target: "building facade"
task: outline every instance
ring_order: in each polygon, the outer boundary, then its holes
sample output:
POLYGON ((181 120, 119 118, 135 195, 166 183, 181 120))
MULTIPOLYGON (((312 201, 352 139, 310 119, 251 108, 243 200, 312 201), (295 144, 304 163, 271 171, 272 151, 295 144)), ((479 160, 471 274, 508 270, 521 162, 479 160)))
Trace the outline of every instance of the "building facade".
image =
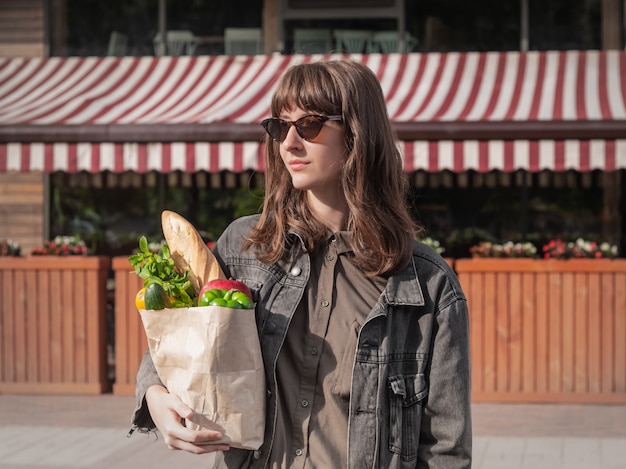
MULTIPOLYGON (((238 2, 236 7, 218 2, 196 2, 193 8, 179 2, 106 2, 99 6, 74 0, 0 1, 0 195, 0 239, 16 239, 26 252, 54 233, 59 218, 53 195, 67 185, 120 190, 125 188, 166 187, 206 188, 240 186, 263 171, 257 122, 268 109, 263 100, 279 72, 308 53, 351 54, 377 71, 389 100, 390 115, 405 153, 405 166, 420 195, 429 188, 448 191, 457 199, 459 190, 510 191, 510 197, 531 198, 542 187, 561 185, 572 190, 596 187, 601 195, 598 236, 620 244, 624 223, 623 171, 626 166, 626 104, 623 0, 490 2, 383 0, 314 1, 276 0, 238 2), (209 98, 226 80, 207 82, 171 79, 173 73, 181 77, 200 76, 217 67, 233 82, 204 107, 184 102, 195 91, 209 98), (137 86, 123 98, 115 97, 129 59, 137 86), (176 43, 159 40, 171 31, 191 32, 191 39, 178 51, 176 43), (234 49, 237 34, 258 34, 238 42, 257 49, 234 49), (388 50, 382 33, 394 33, 397 39, 388 50), (73 78, 86 94, 80 94, 67 82, 73 78), (320 39, 301 35, 311 32, 327 34, 320 39), (77 99, 87 99, 83 108, 76 109, 77 99)), ((428 196, 419 211, 432 227, 450 225, 450 213, 436 197, 428 196)), ((534 212, 525 214, 523 232, 540 231, 549 221, 538 223, 534 212)), ((507 215, 495 210, 484 216, 507 215)), ((500 237, 510 234, 503 227, 500 237)))

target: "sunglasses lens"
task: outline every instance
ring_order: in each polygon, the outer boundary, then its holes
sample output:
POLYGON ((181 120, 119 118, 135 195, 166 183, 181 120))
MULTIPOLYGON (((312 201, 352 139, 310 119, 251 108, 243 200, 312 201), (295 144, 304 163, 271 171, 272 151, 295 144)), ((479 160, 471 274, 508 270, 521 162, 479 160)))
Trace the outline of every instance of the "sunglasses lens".
POLYGON ((273 140, 281 142, 285 139, 290 125, 286 122, 276 118, 264 120, 264 126, 267 132, 273 140))
POLYGON ((299 135, 306 140, 310 140, 315 138, 320 132, 324 122, 318 118, 314 116, 307 116, 300 119, 296 122, 296 127, 299 135))

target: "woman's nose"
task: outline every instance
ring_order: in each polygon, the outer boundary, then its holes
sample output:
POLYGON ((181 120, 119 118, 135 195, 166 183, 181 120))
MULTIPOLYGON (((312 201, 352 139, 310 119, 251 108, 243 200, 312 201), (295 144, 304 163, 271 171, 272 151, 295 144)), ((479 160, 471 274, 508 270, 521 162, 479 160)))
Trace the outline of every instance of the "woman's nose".
POLYGON ((301 147, 303 139, 300 137, 295 126, 291 125, 284 140, 283 140, 282 144, 287 148, 301 147))

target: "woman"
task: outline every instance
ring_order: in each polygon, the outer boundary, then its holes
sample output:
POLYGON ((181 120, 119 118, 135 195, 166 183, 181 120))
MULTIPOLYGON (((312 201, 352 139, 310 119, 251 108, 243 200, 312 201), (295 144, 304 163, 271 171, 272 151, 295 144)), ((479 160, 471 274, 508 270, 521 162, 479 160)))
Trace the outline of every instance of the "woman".
POLYGON ((466 299, 455 275, 438 254, 415 240, 416 227, 405 204, 405 177, 379 82, 367 67, 347 60, 296 65, 284 74, 272 98, 272 116, 261 123, 266 131, 266 192, 262 214, 235 220, 218 240, 214 252, 227 276, 243 281, 255 292, 257 321, 266 372, 268 391, 265 443, 257 452, 203 444, 220 438, 219 432, 186 429, 180 422, 192 412, 161 385, 147 354, 138 377, 138 407, 133 420, 138 427, 158 427, 170 447, 198 453, 217 451, 216 467, 280 468, 284 467, 325 468, 468 468, 471 464, 470 377, 466 299))

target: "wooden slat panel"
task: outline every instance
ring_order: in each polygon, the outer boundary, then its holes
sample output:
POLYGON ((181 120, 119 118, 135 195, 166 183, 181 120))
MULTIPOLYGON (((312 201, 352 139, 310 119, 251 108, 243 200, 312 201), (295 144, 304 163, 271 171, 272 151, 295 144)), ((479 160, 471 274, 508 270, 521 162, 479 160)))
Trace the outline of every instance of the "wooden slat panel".
POLYGON ((600 301, 601 283, 600 279, 602 275, 597 273, 592 273, 588 275, 588 302, 586 314, 587 318, 588 344, 587 365, 588 391, 593 392, 601 392, 601 347, 602 337, 601 332, 603 319, 611 312, 602 310, 600 301))
POLYGON ((500 272, 496 274, 496 294, 497 298, 496 309, 496 329, 497 333, 496 354, 496 391, 505 392, 509 390, 510 380, 509 374, 510 360, 510 322, 509 317, 510 313, 507 295, 508 283, 508 273, 500 272))
POLYGON ((549 391, 553 393, 560 393, 562 390, 561 380, 562 372, 562 320, 561 281, 561 276, 557 273, 550 273, 548 277, 550 286, 549 291, 549 309, 550 313, 549 332, 549 341, 550 345, 549 352, 549 391))
MULTIPOLYGON (((85 337, 89 340, 94 340, 102 341, 100 328, 106 329, 106 323, 100 321, 100 315, 93 314, 93 310, 103 310, 107 306, 102 304, 102 297, 105 293, 106 284, 101 285, 101 281, 98 277, 98 272, 90 270, 86 272, 86 284, 100 287, 84 293, 83 299, 84 303, 84 308, 86 315, 84 319, 85 337)), ((99 382, 103 379, 101 375, 103 364, 101 363, 102 357, 96 352, 105 348, 106 340, 103 344, 98 343, 95 347, 86 344, 85 353, 83 364, 85 368, 85 382, 99 382)))
POLYGON ((496 360, 498 335, 496 314, 497 310, 496 305, 496 281, 495 274, 488 272, 483 275, 484 281, 484 289, 483 287, 485 301, 484 306, 485 315, 484 352, 485 359, 483 368, 484 372, 484 390, 488 392, 492 392, 496 390, 496 360))
POLYGON ((574 365, 575 342, 574 317, 575 311, 573 294, 575 285, 574 280, 574 274, 569 272, 562 273, 562 289, 559 291, 562 299, 562 388, 564 392, 574 392, 575 372, 574 365))
POLYGON ((51 353, 51 340, 50 301, 50 284, 48 272, 44 271, 39 271, 37 276, 38 280, 38 296, 40 300, 38 303, 38 314, 39 318, 38 339, 40 345, 38 351, 38 358, 39 380, 48 384, 51 380, 51 365, 50 361, 51 353))
POLYGON ((25 316, 26 321, 24 330, 25 338, 25 351, 24 358, 26 369, 26 374, 25 381, 35 382, 39 381, 37 363, 39 343, 37 335, 37 331, 39 327, 38 314, 38 297, 39 287, 37 283, 37 271, 29 271, 24 273, 26 278, 25 303, 26 301, 25 316))
POLYGON ((479 390, 484 390, 484 365, 485 361, 484 338, 484 316, 483 283, 481 278, 477 275, 472 276, 465 274, 462 284, 468 298, 469 319, 470 319, 471 356, 472 362, 478 365, 472 372, 472 389, 479 390))
MULTIPOLYGON (((455 266, 470 304, 476 304, 473 296, 480 296, 485 314, 482 329, 483 355, 472 353, 472 370, 489 369, 489 337, 493 337, 491 347, 498 352, 493 366, 496 372, 491 389, 487 379, 483 387, 475 376, 473 398, 477 401, 528 402, 591 402, 626 403, 626 261, 583 260, 563 261, 524 261, 482 260, 456 260, 455 266), (521 329, 521 389, 516 389, 517 350, 516 337, 521 329), (475 278, 490 279, 479 290, 475 284, 475 278), (505 356, 510 365, 508 371, 504 365, 505 356)), ((471 340, 475 340, 478 327, 472 321, 471 340)))
POLYGON ((40 258, 0 258, 0 277, 3 281, 2 292, 9 286, 12 294, 0 297, 0 323, 2 327, 0 334, 3 370, 0 374, 0 392, 17 392, 21 389, 39 393, 70 392, 102 392, 110 387, 106 379, 105 310, 104 302, 106 278, 108 274, 109 261, 105 258, 63 258, 44 256, 40 258), (93 317, 96 321, 96 328, 88 328, 88 320, 93 317), (91 356, 95 357, 93 362, 88 361, 91 356))
POLYGON ((14 58, 19 57, 43 57, 45 52, 43 42, 33 43, 34 44, 26 43, 20 43, 16 44, 6 43, 0 43, 0 57, 14 58))
POLYGON ((509 308, 509 365, 508 369, 509 373, 509 391, 516 392, 521 391, 522 385, 522 307, 523 295, 528 292, 523 291, 521 273, 513 272, 508 275, 508 285, 507 290, 509 298, 508 306, 509 308))
POLYGON ((15 364, 16 348, 14 330, 15 330, 14 317, 16 296, 15 291, 14 272, 10 271, 0 271, 0 279, 2 282, 2 296, 3 300, 0 305, 0 336, 2 340, 2 346, 0 349, 2 352, 2 369, 0 372, 0 379, 7 381, 15 381, 15 364))
POLYGON ((49 277, 50 287, 50 317, 53 318, 51 328, 50 350, 51 368, 51 382, 63 382, 63 369, 62 365, 63 349, 63 337, 64 323, 70 320, 64 313, 62 299, 63 292, 61 290, 61 277, 57 272, 47 271, 49 277))
MULTIPOLYGON (((0 239, 11 239, 19 243, 23 254, 29 254, 34 247, 41 245, 43 240, 44 224, 44 194, 43 175, 36 173, 1 173, 0 178, 0 239)), ((8 56, 2 52, 2 46, 0 43, 0 56, 8 56)))
MULTIPOLYGON (((15 301, 13 305, 14 333, 15 339, 14 344, 15 378, 16 381, 26 381, 26 323, 25 319, 26 313, 25 301, 26 293, 26 289, 17 289, 15 297, 15 301)), ((16 280, 16 285, 28 285, 25 272, 16 272, 15 278, 16 280)))
POLYGON ((535 282, 536 302, 529 298, 527 300, 528 308, 535 309, 536 318, 535 325, 536 347, 535 359, 536 377, 536 393, 545 393, 548 391, 549 373, 549 320, 551 312, 548 307, 548 276, 544 273, 537 273, 535 282))
POLYGON ((44 38, 44 2, 41 0, 35 2, 26 0, 20 3, 13 4, 4 0, 0 1, 0 42, 43 42, 44 38))
POLYGON ((620 393, 599 394, 593 393, 536 393, 528 394, 521 392, 514 393, 514 392, 503 393, 491 392, 474 393, 473 398, 475 402, 497 402, 520 403, 536 402, 537 403, 552 403, 563 404, 567 403, 590 404, 618 404, 622 405, 626 404, 626 393, 620 393))
POLYGON ((587 277, 587 273, 576 273, 574 276, 574 308, 572 312, 574 345, 573 350, 574 374, 573 383, 576 392, 585 392, 587 389, 587 380, 588 376, 587 369, 587 354, 589 353, 587 335, 587 312, 588 304, 587 277))
POLYGON ((66 270, 59 272, 54 272, 54 275, 60 275, 62 288, 62 307, 65 318, 63 325, 62 336, 62 360, 61 364, 62 372, 62 378, 64 382, 74 382, 74 377, 75 367, 73 350, 74 342, 74 320, 72 304, 73 302, 73 293, 74 289, 73 276, 71 271, 66 270))
POLYGON ((78 285, 88 285, 87 279, 84 271, 72 271, 74 288, 73 292, 74 299, 72 304, 74 321, 73 345, 71 349, 74 356, 73 360, 74 364, 74 382, 87 382, 87 348, 86 343, 87 339, 86 328, 86 314, 91 309, 85 299, 86 293, 86 288, 77 288, 78 285))
POLYGON ((602 276, 601 288, 602 326, 602 391, 605 393, 614 392, 615 388, 614 361, 615 363, 614 347, 615 333, 616 335, 615 324, 615 276, 611 274, 606 274, 602 276))
POLYGON ((626 393, 626 273, 622 272, 615 275, 615 283, 616 287, 614 312, 615 316, 615 329, 614 333, 615 355, 615 359, 614 363, 615 369, 615 392, 626 393))
POLYGON ((520 356, 520 360, 522 364, 522 375, 521 389, 525 392, 535 392, 537 387, 539 368, 538 370, 539 361, 537 357, 538 351, 538 340, 537 334, 540 330, 536 325, 539 318, 538 303, 532 299, 539 298, 536 288, 534 274, 524 273, 522 276, 521 293, 521 309, 520 316, 522 332, 522 346, 520 356))

